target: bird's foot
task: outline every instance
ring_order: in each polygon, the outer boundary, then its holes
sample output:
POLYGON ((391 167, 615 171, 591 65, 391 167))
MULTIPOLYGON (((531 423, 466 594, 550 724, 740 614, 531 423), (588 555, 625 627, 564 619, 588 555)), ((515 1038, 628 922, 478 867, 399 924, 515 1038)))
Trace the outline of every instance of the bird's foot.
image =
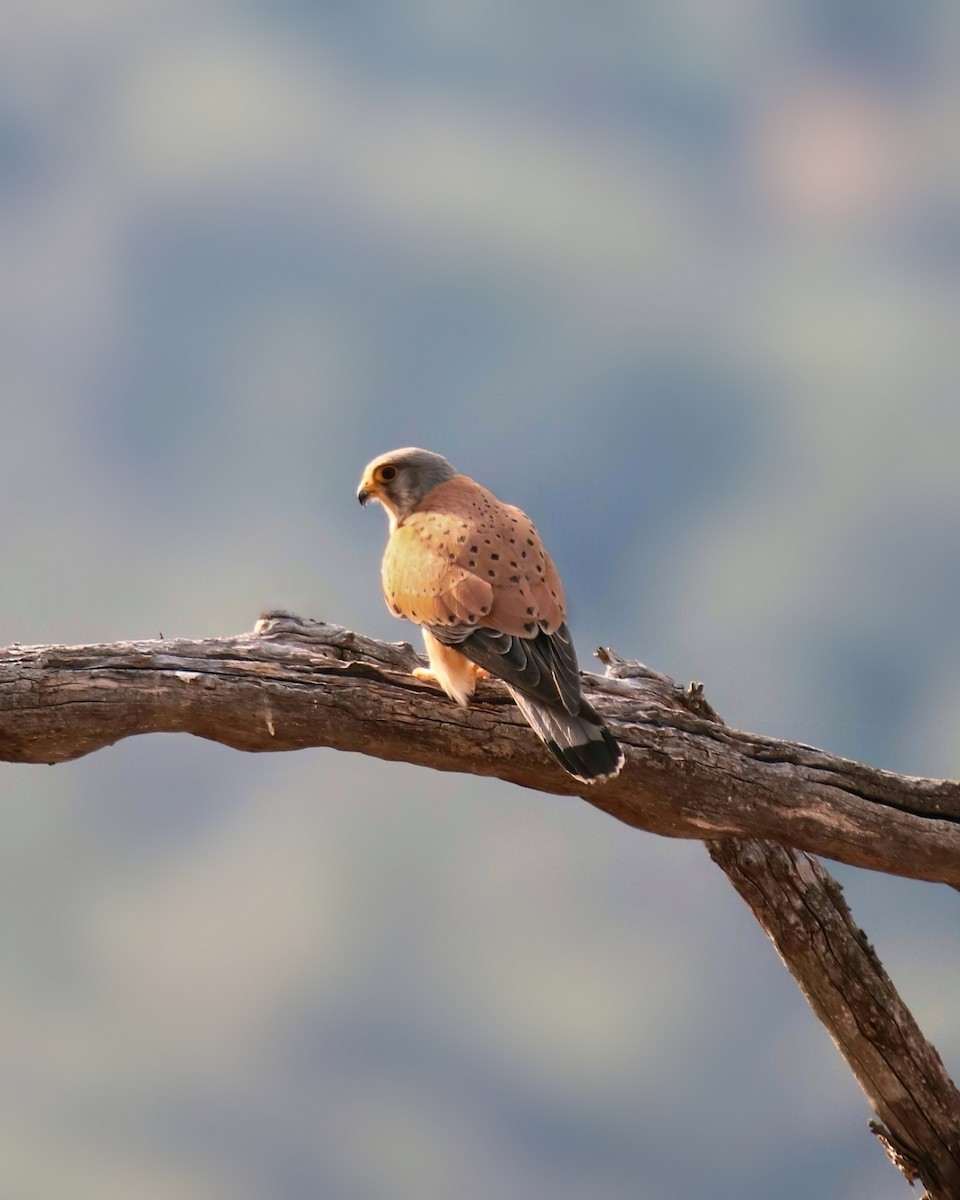
MULTIPOLYGON (((417 667, 410 673, 416 678, 426 683, 435 685, 442 688, 442 685, 436 674, 430 668, 417 667)), ((490 672, 474 664, 469 664, 477 681, 484 681, 490 679, 490 672)))

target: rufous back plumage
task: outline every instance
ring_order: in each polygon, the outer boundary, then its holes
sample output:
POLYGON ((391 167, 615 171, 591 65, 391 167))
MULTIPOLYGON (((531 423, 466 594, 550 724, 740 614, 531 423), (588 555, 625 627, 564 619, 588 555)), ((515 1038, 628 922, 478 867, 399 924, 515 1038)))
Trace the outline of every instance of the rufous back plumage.
POLYGON ((540 628, 552 634, 565 618, 563 591, 558 575, 530 519, 519 509, 501 502, 488 491, 465 476, 457 476, 433 489, 393 532, 383 560, 382 577, 385 597, 393 613, 426 625, 469 624, 522 636, 534 634, 540 628))

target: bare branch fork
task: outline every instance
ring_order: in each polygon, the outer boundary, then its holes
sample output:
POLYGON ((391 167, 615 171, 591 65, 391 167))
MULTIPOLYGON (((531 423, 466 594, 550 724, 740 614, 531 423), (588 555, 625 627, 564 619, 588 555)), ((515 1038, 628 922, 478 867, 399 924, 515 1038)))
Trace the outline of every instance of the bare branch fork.
POLYGON ((0 651, 0 761, 50 763, 76 758, 135 733, 183 731, 252 752, 326 746, 453 771, 490 775, 546 792, 578 795, 628 824, 663 835, 701 839, 755 914, 853 1071, 879 1118, 872 1127, 908 1181, 921 1180, 931 1200, 960 1198, 960 1096, 848 911, 838 885, 806 851, 872 869, 960 887, 960 783, 897 776, 799 745, 725 728, 695 684, 683 690, 666 677, 604 650, 606 677, 586 676, 585 690, 624 747, 628 762, 618 779, 590 789, 560 772, 498 684, 482 684, 473 707, 464 711, 409 673, 420 661, 409 645, 380 643, 334 626, 277 612, 264 615, 253 632, 232 638, 128 642, 76 647, 10 647, 0 651))

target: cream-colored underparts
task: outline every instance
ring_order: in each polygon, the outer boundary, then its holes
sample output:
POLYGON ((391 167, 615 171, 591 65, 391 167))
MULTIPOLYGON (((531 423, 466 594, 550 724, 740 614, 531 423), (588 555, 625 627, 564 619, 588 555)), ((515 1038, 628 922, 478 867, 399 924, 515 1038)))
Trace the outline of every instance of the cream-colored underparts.
POLYGON ((439 642, 426 628, 422 628, 423 636, 432 675, 449 697, 462 706, 466 706, 474 693, 478 676, 478 670, 473 663, 457 651, 439 642))

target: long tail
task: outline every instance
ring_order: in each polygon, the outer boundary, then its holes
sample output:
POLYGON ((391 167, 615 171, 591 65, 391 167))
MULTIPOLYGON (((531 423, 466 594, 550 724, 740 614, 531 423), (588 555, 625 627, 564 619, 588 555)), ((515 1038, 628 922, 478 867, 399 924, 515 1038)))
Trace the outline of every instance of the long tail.
POLYGON ((507 688, 529 724, 566 771, 579 780, 586 783, 602 782, 617 775, 625 761, 622 749, 594 710, 584 703, 585 712, 575 716, 558 709, 547 707, 507 683, 507 688))

